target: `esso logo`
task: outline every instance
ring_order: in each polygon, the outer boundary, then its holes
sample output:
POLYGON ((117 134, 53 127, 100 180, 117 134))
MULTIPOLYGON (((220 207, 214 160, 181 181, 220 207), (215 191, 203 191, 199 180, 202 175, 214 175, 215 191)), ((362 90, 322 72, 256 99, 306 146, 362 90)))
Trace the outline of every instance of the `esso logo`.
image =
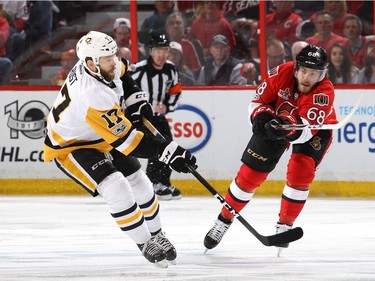
POLYGON ((195 152, 199 150, 204 147, 209 140, 211 136, 211 125, 209 120, 206 114, 199 109, 193 106, 189 105, 182 105, 177 108, 175 112, 167 117, 173 138, 178 144, 187 149, 191 152, 195 152))

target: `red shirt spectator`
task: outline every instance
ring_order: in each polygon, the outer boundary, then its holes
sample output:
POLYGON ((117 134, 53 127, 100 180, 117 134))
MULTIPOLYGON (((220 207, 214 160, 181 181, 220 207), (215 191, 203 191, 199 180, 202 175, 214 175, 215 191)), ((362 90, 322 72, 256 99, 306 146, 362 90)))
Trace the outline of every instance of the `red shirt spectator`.
POLYGON ((305 41, 312 45, 323 47, 328 54, 331 48, 334 43, 340 43, 343 45, 347 44, 348 39, 340 36, 332 32, 333 26, 333 20, 331 16, 328 12, 324 11, 319 11, 314 19, 314 24, 317 34, 313 36, 306 38, 305 41))
POLYGON ((368 41, 369 41, 367 37, 360 35, 362 34, 363 26, 362 22, 358 16, 354 15, 349 15, 345 20, 343 26, 343 33, 346 38, 349 38, 346 46, 350 60, 359 68, 363 68, 365 62, 366 52, 366 45, 368 41))
POLYGON ((7 20, 4 17, 0 16, 0 56, 6 56, 6 45, 9 35, 9 24, 7 20))
POLYGON ((168 16, 166 23, 166 30, 168 37, 170 41, 174 41, 178 43, 182 46, 182 51, 184 60, 184 64, 194 72, 196 73, 200 71, 201 65, 198 56, 197 52, 192 42, 186 37, 185 32, 185 24, 181 12, 174 12, 168 16))
POLYGON ((220 34, 225 36, 228 40, 231 48, 235 48, 236 44, 236 40, 235 35, 230 23, 225 19, 223 11, 219 10, 219 2, 211 1, 205 1, 203 10, 201 14, 197 20, 195 20, 191 27, 190 36, 194 38, 199 40, 202 45, 205 55, 208 56, 209 54, 209 49, 212 38, 216 35, 220 34))
POLYGON ((273 13, 266 15, 266 19, 267 37, 270 38, 277 39, 283 42, 287 42, 291 46, 298 39, 296 35, 296 28, 302 20, 300 16, 293 12, 294 5, 293 1, 275 1, 274 3, 276 11, 273 13))

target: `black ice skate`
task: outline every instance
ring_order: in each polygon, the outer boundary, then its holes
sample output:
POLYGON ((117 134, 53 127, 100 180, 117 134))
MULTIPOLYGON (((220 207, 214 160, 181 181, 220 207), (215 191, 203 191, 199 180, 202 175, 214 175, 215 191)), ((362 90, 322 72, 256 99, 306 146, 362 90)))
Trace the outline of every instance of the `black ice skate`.
POLYGON ((232 224, 233 220, 227 219, 225 218, 220 214, 215 222, 214 226, 212 227, 206 235, 204 241, 204 246, 206 247, 206 251, 211 249, 217 246, 230 226, 232 224))
POLYGON ((152 263, 156 265, 164 268, 168 267, 166 260, 167 255, 163 248, 156 242, 154 237, 153 236, 150 240, 143 244, 137 244, 142 253, 147 260, 152 263))
POLYGON ((168 239, 162 231, 159 231, 154 237, 155 242, 157 242, 162 248, 165 251, 166 255, 166 259, 169 261, 173 261, 176 259, 177 255, 176 249, 175 248, 168 239))

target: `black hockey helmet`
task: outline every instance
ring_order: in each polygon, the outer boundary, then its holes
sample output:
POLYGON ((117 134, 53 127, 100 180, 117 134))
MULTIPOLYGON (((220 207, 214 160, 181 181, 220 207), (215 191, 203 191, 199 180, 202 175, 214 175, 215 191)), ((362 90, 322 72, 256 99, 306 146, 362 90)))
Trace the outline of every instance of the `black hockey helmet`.
POLYGON ((297 54, 296 59, 296 63, 297 71, 300 66, 314 69, 323 70, 327 69, 329 63, 328 62, 328 58, 326 53, 324 49, 321 47, 316 46, 312 45, 309 45, 305 47, 297 54))
POLYGON ((157 47, 168 47, 170 44, 170 42, 166 35, 166 34, 161 33, 157 33, 151 32, 150 35, 149 46, 150 48, 157 47))

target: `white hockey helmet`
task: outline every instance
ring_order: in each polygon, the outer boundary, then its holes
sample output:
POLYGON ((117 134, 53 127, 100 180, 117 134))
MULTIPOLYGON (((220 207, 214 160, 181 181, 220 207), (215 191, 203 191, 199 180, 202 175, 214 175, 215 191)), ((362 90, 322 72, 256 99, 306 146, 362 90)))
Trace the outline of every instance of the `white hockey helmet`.
POLYGON ((87 68, 86 62, 86 58, 88 57, 92 58, 93 62, 98 66, 100 57, 109 56, 118 53, 118 48, 117 44, 114 39, 110 36, 104 33, 96 31, 91 31, 83 36, 78 42, 76 46, 76 52, 78 57, 84 64, 87 68))

